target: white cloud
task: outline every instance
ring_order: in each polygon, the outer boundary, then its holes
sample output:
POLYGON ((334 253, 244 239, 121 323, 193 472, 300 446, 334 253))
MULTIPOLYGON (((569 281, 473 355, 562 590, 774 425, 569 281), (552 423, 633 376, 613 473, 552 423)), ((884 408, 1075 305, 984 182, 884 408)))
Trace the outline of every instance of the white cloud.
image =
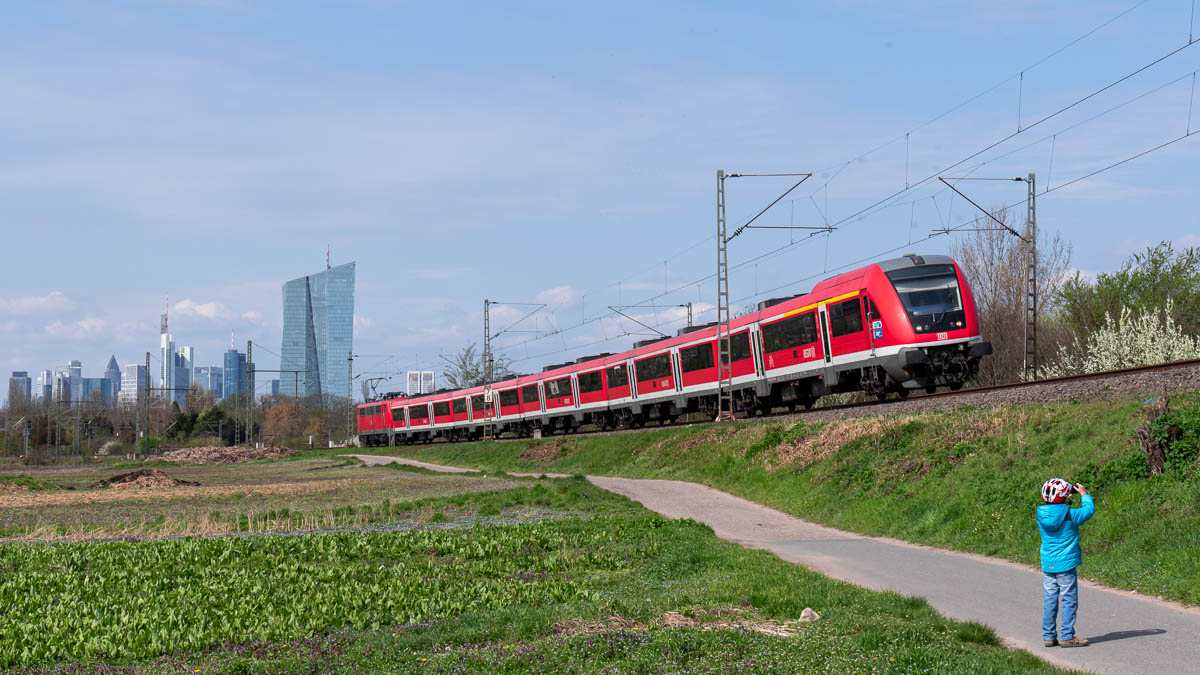
POLYGON ((178 316, 203 318, 212 320, 229 318, 231 314, 230 310, 225 306, 214 301, 205 303, 198 303, 190 299, 184 299, 175 304, 172 309, 178 316))
POLYGON ((65 323, 61 320, 57 320, 46 326, 43 331, 46 337, 53 339, 82 340, 88 340, 98 336, 105 329, 106 323, 103 319, 92 317, 87 317, 79 321, 71 323, 65 323))
POLYGON ((255 311, 248 311, 241 314, 241 318, 244 319, 255 322, 258 322, 262 320, 262 316, 261 312, 255 311))
POLYGON ((555 308, 567 307, 576 304, 581 296, 579 291, 568 285, 564 285, 541 291, 535 297, 535 302, 539 303, 543 303, 555 308))
POLYGON ((66 295, 57 290, 51 292, 44 296, 27 296, 11 298, 0 298, 0 313, 20 315, 41 314, 72 309, 74 305, 66 295))
POLYGON ((353 319, 353 325, 355 330, 359 330, 368 329, 372 326, 372 322, 369 318, 362 316, 356 314, 353 319))

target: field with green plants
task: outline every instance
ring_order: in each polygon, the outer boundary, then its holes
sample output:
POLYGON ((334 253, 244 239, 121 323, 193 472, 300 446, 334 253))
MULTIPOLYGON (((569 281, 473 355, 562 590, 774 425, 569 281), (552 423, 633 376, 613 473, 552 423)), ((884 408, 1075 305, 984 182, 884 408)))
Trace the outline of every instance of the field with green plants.
POLYGON ((1039 540, 1033 516, 1042 482, 1056 476, 1084 483, 1096 498, 1097 514, 1083 529, 1083 576, 1106 584, 1200 605, 1200 394, 1172 398, 1173 413, 1155 423, 1154 433, 1165 441, 1172 427, 1179 429, 1168 451, 1166 472, 1152 476, 1134 435, 1145 420, 1144 401, 1058 403, 996 409, 973 409, 900 417, 862 417, 822 423, 755 422, 723 426, 707 425, 604 436, 556 437, 536 441, 436 445, 386 450, 427 461, 495 470, 546 471, 680 479, 706 484, 807 519, 849 530, 1037 564, 1039 540))
POLYGON ((276 534, 48 544, 6 544, 0 553, 0 667, 43 669, 132 668, 140 672, 381 672, 594 672, 610 669, 644 672, 953 672, 1020 673, 1058 672, 1027 653, 1003 649, 989 628, 942 618, 923 601, 838 583, 764 553, 717 541, 708 529, 691 521, 669 521, 576 478, 551 481, 526 480, 517 489, 436 498, 413 506, 438 510, 457 503, 458 513, 403 531, 350 531, 296 535, 276 534), (807 606, 822 617, 811 623, 798 620, 807 606), (504 516, 523 511, 523 520, 504 516))

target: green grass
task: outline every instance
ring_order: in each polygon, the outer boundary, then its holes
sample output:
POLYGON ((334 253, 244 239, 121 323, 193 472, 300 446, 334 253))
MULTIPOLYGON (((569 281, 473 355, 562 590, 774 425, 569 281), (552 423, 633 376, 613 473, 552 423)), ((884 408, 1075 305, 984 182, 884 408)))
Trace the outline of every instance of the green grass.
POLYGON ((20 474, 15 475, 0 475, 0 486, 7 486, 24 488, 30 490, 50 490, 59 489, 59 486, 51 482, 35 478, 28 475, 20 474))
MULTIPOLYGON (((572 437, 525 441, 434 445, 386 451, 429 461, 490 470, 539 471, 679 479, 703 483, 811 520, 844 529, 1037 564, 1039 541, 1033 515, 1042 482, 1056 476, 1084 483, 1095 496, 1098 514, 1081 530, 1084 555, 1081 575, 1110 585, 1200 605, 1200 461, 1194 453, 1200 429, 1189 427, 1167 473, 1151 477, 1134 438, 1135 429, 1145 421, 1142 401, 1041 404, 1009 409, 966 409, 884 421, 873 428, 869 418, 822 423, 744 423, 719 427, 708 425, 605 436, 572 437)), ((1195 393, 1173 399, 1172 407, 1194 410, 1200 399, 1195 393)), ((1179 416, 1185 427, 1200 416, 1186 411, 1179 416)))
POLYGON ((502 493, 454 497, 501 508, 544 503, 581 516, 528 523, 377 533, 236 537, 128 542, 11 545, 0 548, 0 667, 134 666, 143 671, 301 672, 459 671, 474 672, 595 672, 608 669, 638 672, 907 672, 1048 673, 1057 671, 1027 653, 1002 649, 990 629, 943 618, 922 601, 836 582, 768 554, 715 540, 710 530, 691 521, 668 521, 583 481, 567 479, 502 493), (806 606, 816 609, 823 618, 808 624, 795 621, 806 606), (787 629, 791 636, 767 635, 753 628, 787 629), (685 626, 667 619, 691 616, 685 626))

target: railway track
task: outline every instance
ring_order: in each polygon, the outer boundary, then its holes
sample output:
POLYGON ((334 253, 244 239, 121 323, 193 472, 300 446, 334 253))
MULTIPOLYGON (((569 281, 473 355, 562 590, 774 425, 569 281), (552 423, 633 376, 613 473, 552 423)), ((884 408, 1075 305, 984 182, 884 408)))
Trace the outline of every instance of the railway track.
MULTIPOLYGON (((1200 359, 1190 360, 1063 377, 926 394, 914 394, 909 397, 821 407, 796 412, 786 411, 740 418, 742 422, 795 421, 821 421, 857 416, 917 413, 950 410, 966 406, 990 407, 1063 401, 1126 398, 1137 396, 1157 396, 1184 391, 1200 389, 1200 359)), ((558 436, 581 437, 641 432, 661 426, 647 426, 629 429, 583 431, 558 436)), ((666 427, 712 422, 705 416, 694 413, 682 417, 674 424, 660 425, 666 427)), ((516 438, 498 438, 499 443, 520 440, 516 438)))

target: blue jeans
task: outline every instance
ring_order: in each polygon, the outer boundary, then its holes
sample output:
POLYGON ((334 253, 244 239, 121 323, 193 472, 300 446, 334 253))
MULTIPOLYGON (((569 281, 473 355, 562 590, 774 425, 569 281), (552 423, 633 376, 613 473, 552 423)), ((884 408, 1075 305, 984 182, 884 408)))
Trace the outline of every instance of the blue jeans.
POLYGON ((1061 638, 1068 641, 1076 636, 1074 628, 1078 603, 1078 585, 1075 569, 1067 572, 1057 573, 1043 572, 1044 605, 1042 626, 1044 640, 1056 640, 1056 621, 1060 596, 1062 601, 1062 621, 1061 638))

